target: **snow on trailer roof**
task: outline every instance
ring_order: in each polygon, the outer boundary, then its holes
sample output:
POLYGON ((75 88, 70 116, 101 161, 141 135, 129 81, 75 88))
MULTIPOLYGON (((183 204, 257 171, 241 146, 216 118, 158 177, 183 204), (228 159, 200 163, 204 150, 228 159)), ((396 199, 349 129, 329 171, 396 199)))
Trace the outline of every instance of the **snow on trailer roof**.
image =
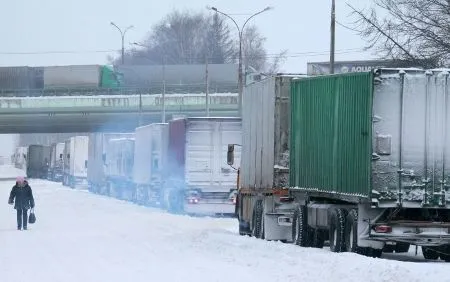
POLYGON ((153 123, 149 124, 137 127, 136 130, 140 129, 145 128, 151 127, 155 125, 168 125, 168 123, 153 123))
POLYGON ((135 138, 133 137, 123 137, 121 138, 113 138, 109 140, 109 142, 113 142, 128 141, 135 141, 135 138))
POLYGON ((378 77, 383 78, 398 78, 401 74, 405 75, 407 77, 422 77, 425 75, 447 75, 450 73, 450 69, 448 68, 423 69, 417 68, 382 68, 374 70, 374 72, 378 77))

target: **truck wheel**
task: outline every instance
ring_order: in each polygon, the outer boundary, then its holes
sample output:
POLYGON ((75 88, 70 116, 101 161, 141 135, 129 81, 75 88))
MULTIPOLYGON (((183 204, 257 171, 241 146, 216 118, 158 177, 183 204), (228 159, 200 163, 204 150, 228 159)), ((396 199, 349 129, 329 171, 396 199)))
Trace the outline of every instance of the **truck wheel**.
POLYGON ((262 237, 262 231, 263 226, 262 225, 263 209, 262 200, 258 200, 255 205, 254 209, 253 218, 254 216, 253 223, 252 235, 257 238, 261 239, 262 237))
POLYGON ((369 248, 367 250, 367 256, 375 258, 379 258, 383 255, 382 254, 383 249, 379 249, 369 248))
POLYGON ((294 212, 293 218, 292 229, 292 236, 294 244, 295 244, 302 247, 310 247, 311 234, 308 232, 307 215, 307 210, 306 206, 302 205, 296 208, 294 212))
POLYGON ((239 220, 239 235, 243 236, 248 235, 246 236, 251 236, 251 233, 249 228, 249 224, 243 221, 239 220))
POLYGON ((330 248, 332 252, 343 252, 346 250, 345 245, 345 227, 346 211, 343 209, 337 208, 332 210, 330 220, 329 239, 330 237, 330 248))
POLYGON ((357 210, 353 209, 351 209, 346 218, 345 227, 345 241, 346 251, 349 252, 356 253, 358 252, 358 248, 357 244, 358 240, 358 233, 357 228, 358 218, 358 214, 357 210))
POLYGON ((395 245, 388 244, 385 244, 384 248, 383 246, 383 252, 386 253, 393 253, 395 249, 395 245))
POLYGON ((409 251, 410 245, 411 244, 405 243, 397 243, 395 247, 395 252, 398 253, 407 253, 409 251))
POLYGON ((311 232, 310 231, 311 237, 311 246, 315 248, 323 248, 325 240, 325 235, 323 230, 317 229, 313 230, 309 228, 308 228, 311 232))
POLYGON ((450 245, 445 245, 438 248, 439 252, 440 259, 445 261, 446 262, 450 262, 450 245))
POLYGON ((439 259, 439 254, 436 250, 435 248, 431 247, 422 246, 421 249, 422 249, 422 253, 425 259, 431 260, 435 260, 439 259))

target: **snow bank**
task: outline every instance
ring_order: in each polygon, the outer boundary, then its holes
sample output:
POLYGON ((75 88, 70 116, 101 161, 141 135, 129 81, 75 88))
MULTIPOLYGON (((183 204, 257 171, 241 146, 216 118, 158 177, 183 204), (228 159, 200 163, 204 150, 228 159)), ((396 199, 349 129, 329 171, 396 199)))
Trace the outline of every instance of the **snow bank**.
POLYGON ((16 168, 12 165, 1 165, 0 168, 0 179, 14 179, 18 176, 26 176, 26 173, 22 170, 16 168))
MULTIPOLYGON (((37 222, 27 231, 15 231, 15 214, 10 205, 0 205, 0 270, 2 281, 14 282, 25 281, 47 282, 58 281, 76 282, 101 281, 117 282, 132 281, 181 281, 185 282, 238 281, 311 281, 378 281, 444 281, 448 274, 448 265, 444 263, 418 263, 369 258, 349 253, 335 254, 326 249, 303 248, 278 242, 270 242, 237 235, 236 219, 197 218, 172 215, 157 210, 143 207, 109 198, 64 188, 58 184, 31 179, 36 201, 37 222)), ((7 198, 8 189, 0 189, 0 198, 7 198)), ((11 182, 5 181, 2 187, 10 187, 11 182)))

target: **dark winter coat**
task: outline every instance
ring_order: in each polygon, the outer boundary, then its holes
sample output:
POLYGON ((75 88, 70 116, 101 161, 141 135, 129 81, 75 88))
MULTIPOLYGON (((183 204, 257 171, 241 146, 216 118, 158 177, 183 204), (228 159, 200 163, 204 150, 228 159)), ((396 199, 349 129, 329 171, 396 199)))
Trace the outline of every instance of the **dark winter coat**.
POLYGON ((24 185, 26 186, 21 187, 16 184, 12 189, 10 194, 9 201, 8 201, 10 204, 15 203, 14 208, 17 209, 25 209, 34 208, 35 204, 33 195, 31 187, 27 184, 24 185))

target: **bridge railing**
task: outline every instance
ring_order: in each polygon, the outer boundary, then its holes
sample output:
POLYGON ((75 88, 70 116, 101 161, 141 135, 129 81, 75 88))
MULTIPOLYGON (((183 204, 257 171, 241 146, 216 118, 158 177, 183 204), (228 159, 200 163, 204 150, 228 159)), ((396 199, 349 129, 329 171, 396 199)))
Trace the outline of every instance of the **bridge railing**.
MULTIPOLYGON (((130 87, 108 88, 88 88, 66 87, 35 89, 0 89, 0 97, 31 97, 54 96, 89 96, 112 95, 128 95, 151 94, 160 94, 164 92, 169 95, 172 94, 187 94, 206 93, 206 85, 202 83, 203 84, 170 84, 147 87, 130 87)), ((208 89, 209 93, 234 93, 238 92, 238 88, 236 84, 215 84, 209 85, 208 89)))

